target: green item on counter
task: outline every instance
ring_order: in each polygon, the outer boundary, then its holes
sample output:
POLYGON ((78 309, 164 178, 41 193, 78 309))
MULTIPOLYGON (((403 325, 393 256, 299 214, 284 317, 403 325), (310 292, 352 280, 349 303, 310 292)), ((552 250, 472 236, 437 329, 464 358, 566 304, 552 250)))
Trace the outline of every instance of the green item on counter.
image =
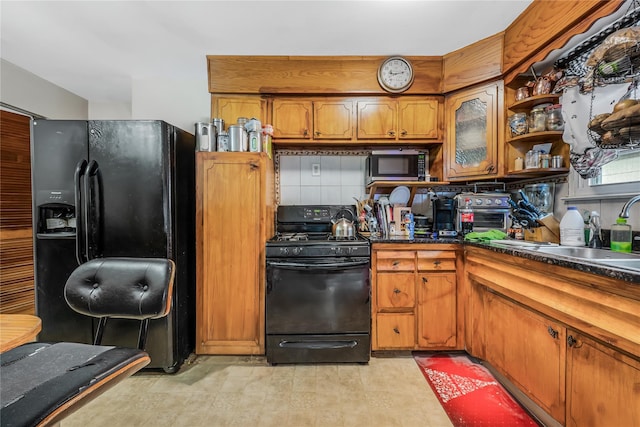
POLYGON ((500 230, 493 229, 483 232, 471 232, 466 235, 464 239, 466 241, 470 241, 479 242, 495 240, 503 240, 507 235, 506 233, 500 230))

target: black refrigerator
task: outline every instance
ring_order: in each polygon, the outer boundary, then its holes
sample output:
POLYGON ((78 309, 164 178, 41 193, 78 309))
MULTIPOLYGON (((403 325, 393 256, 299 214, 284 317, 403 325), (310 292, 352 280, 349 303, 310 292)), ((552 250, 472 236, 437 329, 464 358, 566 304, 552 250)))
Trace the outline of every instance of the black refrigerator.
MULTIPOLYGON (((99 121, 53 120, 33 120, 31 124, 31 147, 36 313, 42 320, 42 330, 38 337, 41 342, 67 341, 89 343, 93 341, 96 321, 71 310, 64 299, 63 288, 71 272, 80 264, 90 259, 102 257, 158 257, 172 259, 176 265, 173 305, 168 317, 150 321, 146 349, 152 359, 147 368, 160 368, 169 373, 176 372, 194 348, 195 326, 195 136, 162 121, 148 120, 99 121)), ((101 344, 136 347, 139 322, 134 320, 109 319, 101 344)))

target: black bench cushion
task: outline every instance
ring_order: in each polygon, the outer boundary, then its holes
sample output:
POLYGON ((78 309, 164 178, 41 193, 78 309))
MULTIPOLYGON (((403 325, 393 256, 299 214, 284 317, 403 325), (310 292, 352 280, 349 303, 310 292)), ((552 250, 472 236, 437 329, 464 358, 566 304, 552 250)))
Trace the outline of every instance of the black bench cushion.
POLYGON ((136 349, 62 342, 53 344, 45 343, 29 343, 0 354, 0 376, 1 392, 0 423, 2 427, 33 426, 58 420, 81 407, 76 402, 86 403, 103 392, 149 363, 149 356, 143 351, 136 349))

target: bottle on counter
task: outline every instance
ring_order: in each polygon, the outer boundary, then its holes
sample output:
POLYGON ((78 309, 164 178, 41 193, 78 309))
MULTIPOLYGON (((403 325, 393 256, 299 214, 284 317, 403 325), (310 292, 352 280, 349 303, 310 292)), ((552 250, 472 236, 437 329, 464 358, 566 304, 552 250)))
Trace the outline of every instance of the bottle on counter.
POLYGON ((462 236, 466 236, 469 233, 473 231, 474 215, 471 205, 471 198, 466 198, 464 203, 465 203, 464 207, 459 210, 461 225, 461 230, 462 236))
POLYGON ((585 246, 584 220, 582 216, 578 211, 577 207, 573 206, 569 206, 560 223, 560 244, 564 246, 585 246))
POLYGON ((632 248, 632 228, 627 222, 625 218, 618 218, 615 224, 611 225, 610 246, 611 251, 630 253, 632 248))
POLYGON ((591 248, 602 248, 601 227, 600 214, 596 211, 592 211, 589 223, 590 233, 590 238, 588 246, 591 248))

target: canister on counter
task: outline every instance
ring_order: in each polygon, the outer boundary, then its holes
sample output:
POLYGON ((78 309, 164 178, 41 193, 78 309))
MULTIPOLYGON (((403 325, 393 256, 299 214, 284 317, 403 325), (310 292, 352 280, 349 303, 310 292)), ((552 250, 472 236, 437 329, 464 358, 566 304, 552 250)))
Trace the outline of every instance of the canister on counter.
POLYGON ((196 122, 195 125, 196 147, 196 151, 216 151, 216 128, 213 123, 196 122))
POLYGON ((229 136, 228 132, 224 131, 220 131, 218 134, 217 139, 218 144, 218 149, 217 151, 221 152, 225 152, 229 151, 229 136))
POLYGON ((262 151, 261 136, 261 131, 251 131, 249 132, 248 133, 248 139, 249 151, 252 152, 258 152, 262 151))
POLYGON ((564 163, 563 156, 559 155, 554 155, 551 159, 551 168, 556 168, 554 169, 562 168, 564 163))
POLYGON ((213 117, 212 122, 216 127, 216 130, 218 134, 221 132, 225 131, 225 123, 223 119, 221 118, 214 118, 213 117))
POLYGON ((248 137, 243 125, 236 124, 228 126, 229 140, 229 151, 236 152, 244 152, 248 150, 248 137))

